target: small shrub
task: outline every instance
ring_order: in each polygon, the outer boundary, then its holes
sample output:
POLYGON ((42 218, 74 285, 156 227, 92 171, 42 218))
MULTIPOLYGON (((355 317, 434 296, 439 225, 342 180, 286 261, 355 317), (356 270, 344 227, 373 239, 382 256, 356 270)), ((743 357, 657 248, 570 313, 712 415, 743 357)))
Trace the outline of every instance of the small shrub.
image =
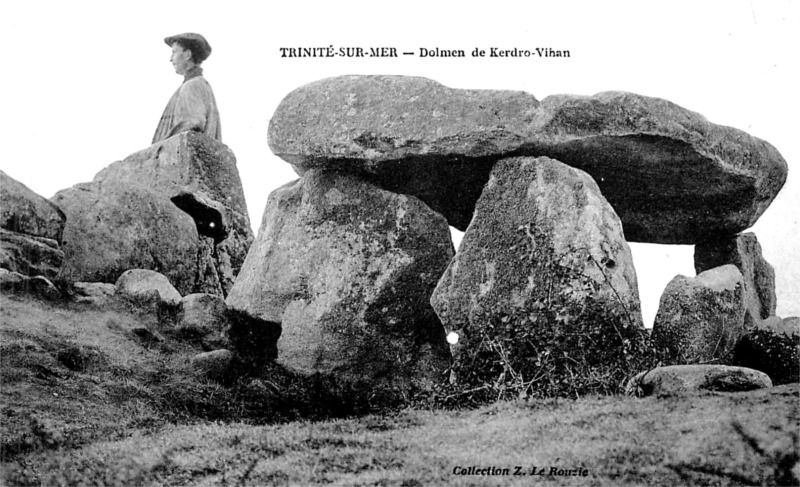
POLYGON ((507 313, 487 312, 482 315, 488 322, 477 330, 478 336, 469 336, 468 349, 454 357, 452 369, 457 381, 456 386, 442 386, 435 401, 444 405, 476 404, 505 399, 541 397, 578 397, 589 394, 608 394, 621 393, 626 379, 654 363, 655 357, 650 347, 648 332, 634 320, 601 265, 584 249, 574 249, 557 263, 548 256, 539 256, 532 272, 541 281, 538 286, 554 288, 553 292, 537 299, 524 308, 517 308, 507 313), (586 262, 596 264, 606 278, 603 284, 582 273, 586 262))

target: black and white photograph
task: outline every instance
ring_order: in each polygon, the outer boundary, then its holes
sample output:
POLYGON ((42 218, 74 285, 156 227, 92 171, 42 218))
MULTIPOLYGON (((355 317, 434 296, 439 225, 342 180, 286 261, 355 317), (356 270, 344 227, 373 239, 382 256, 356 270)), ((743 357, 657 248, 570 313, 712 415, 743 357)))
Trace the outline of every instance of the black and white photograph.
POLYGON ((261 2, 41 0, 0 6, 3 156, 0 160, 0 486, 630 486, 649 485, 800 486, 800 157, 796 119, 800 109, 800 2, 792 0, 554 1, 261 2))

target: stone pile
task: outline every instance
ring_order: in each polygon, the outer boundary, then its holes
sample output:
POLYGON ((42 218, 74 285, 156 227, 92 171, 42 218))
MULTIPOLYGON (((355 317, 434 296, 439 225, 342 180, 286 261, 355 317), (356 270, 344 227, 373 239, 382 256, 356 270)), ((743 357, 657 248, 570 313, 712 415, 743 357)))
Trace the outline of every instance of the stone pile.
POLYGON ((114 283, 123 272, 132 269, 147 269, 163 273, 182 295, 201 292, 225 296, 230 290, 253 238, 234 154, 224 144, 193 132, 185 132, 151 146, 105 168, 90 183, 82 183, 57 193, 52 199, 67 215, 63 241, 65 260, 61 274, 65 280, 114 283))
MULTIPOLYGON (((269 147, 302 177, 270 194, 258 237, 227 300, 229 307, 282 326, 277 359, 297 371, 401 382, 444 372, 444 328, 463 377, 479 372, 466 364, 493 364, 499 374, 515 374, 511 363, 543 364, 553 350, 594 367, 613 367, 628 360, 632 345, 643 336, 637 285, 627 241, 697 245, 703 272, 725 265, 735 284, 683 283, 690 288, 712 287, 703 297, 724 291, 720 302, 697 297, 698 310, 730 302, 720 349, 677 347, 675 362, 730 356, 746 327, 773 308, 767 268, 748 256, 744 265, 725 249, 766 210, 786 180, 787 164, 773 146, 738 130, 713 124, 700 115, 661 99, 611 91, 588 97, 559 95, 540 101, 524 92, 450 89, 428 79, 394 76, 346 76, 318 81, 292 91, 280 104, 269 125, 269 147), (466 231, 459 252, 451 259, 447 225, 466 231), (588 325, 594 315, 603 324, 588 325)), ((664 335, 718 337, 719 333, 692 330, 695 322, 665 310, 662 320, 684 331, 664 335)), ((754 250, 750 242, 737 246, 754 250)))

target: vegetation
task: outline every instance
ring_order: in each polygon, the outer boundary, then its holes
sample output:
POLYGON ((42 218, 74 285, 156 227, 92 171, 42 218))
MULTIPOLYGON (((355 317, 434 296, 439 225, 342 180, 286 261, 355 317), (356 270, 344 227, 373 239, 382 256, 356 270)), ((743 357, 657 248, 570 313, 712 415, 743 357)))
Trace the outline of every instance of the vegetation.
POLYGON ((52 303, 1 296, 2 320, 0 324, 0 381, 2 385, 2 425, 0 429, 0 455, 6 461, 38 449, 73 448, 101 439, 116 439, 137 430, 151 431, 169 424, 194 423, 200 421, 243 421, 258 424, 339 417, 365 412, 369 407, 368 400, 322 376, 303 377, 292 374, 274 364, 264 365, 257 370, 249 368, 246 363, 236 363, 221 381, 212 381, 192 369, 191 358, 202 351, 198 345, 178 338, 177 332, 161 327, 163 307, 137 306, 115 300, 102 308, 78 303, 52 303))
POLYGON ((480 317, 489 325, 469 330, 469 334, 479 336, 471 339, 467 350, 454 356, 453 369, 459 384, 444 388, 443 405, 483 404, 503 399, 562 397, 578 398, 586 395, 623 393, 626 379, 657 364, 656 353, 650 349, 648 332, 632 317, 632 312, 612 284, 604 263, 597 262, 587 249, 573 249, 558 260, 552 254, 544 257, 537 253, 547 252, 546 244, 538 243, 534 247, 538 257, 532 258, 534 269, 525 273, 536 279, 534 289, 545 289, 549 292, 534 291, 535 296, 523 307, 510 308, 505 314, 490 310, 480 317), (602 281, 586 274, 589 267, 598 268, 602 281))
POLYGON ((535 397, 469 408, 477 398, 446 398, 451 389, 394 403, 322 377, 298 377, 273 364, 254 369, 246 362, 237 363, 221 381, 211 381, 192 368, 191 357, 201 351, 198 344, 180 338, 164 323, 165 310, 113 301, 101 307, 71 302, 54 303, 0 295, 0 419, 0 482, 9 485, 305 485, 327 483, 342 485, 529 485, 540 482, 574 485, 671 485, 685 483, 724 485, 772 485, 797 482, 798 385, 740 394, 704 394, 690 398, 636 398, 617 395, 582 395, 579 400, 535 397), (500 467, 496 475, 467 475, 469 467, 500 467), (530 478, 532 467, 545 468, 545 475, 530 478), (561 475, 557 472, 586 472, 586 477, 561 475), (511 475, 519 465, 528 476, 511 475))

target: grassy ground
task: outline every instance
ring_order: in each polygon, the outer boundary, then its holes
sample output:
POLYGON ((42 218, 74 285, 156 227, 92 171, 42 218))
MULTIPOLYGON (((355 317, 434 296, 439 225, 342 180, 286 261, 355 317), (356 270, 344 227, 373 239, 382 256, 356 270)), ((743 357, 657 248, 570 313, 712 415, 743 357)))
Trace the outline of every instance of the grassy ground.
POLYGON ((707 393, 687 397, 637 398, 615 396, 500 403, 471 410, 449 411, 410 407, 370 411, 369 404, 347 398, 347 391, 330 391, 322 380, 296 378, 276 368, 220 383, 203 378, 191 369, 190 358, 201 350, 198 345, 180 340, 160 325, 155 312, 116 302, 103 307, 72 303, 56 304, 0 295, 0 437, 2 480, 9 485, 398 485, 785 485, 796 483, 800 410, 797 384, 747 393, 707 393))

